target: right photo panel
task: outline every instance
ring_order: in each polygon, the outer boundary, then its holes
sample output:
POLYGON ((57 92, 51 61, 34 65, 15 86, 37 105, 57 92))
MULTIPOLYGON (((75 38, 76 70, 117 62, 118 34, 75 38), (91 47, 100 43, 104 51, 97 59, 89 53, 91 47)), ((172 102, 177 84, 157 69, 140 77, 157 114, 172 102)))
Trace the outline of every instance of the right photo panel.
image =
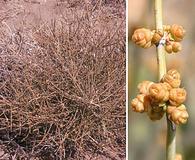
POLYGON ((188 1, 188 3, 183 0, 179 1, 173 0, 155 0, 151 1, 147 0, 128 0, 128 160, 195 160, 195 141, 194 137, 195 121, 195 108, 194 110, 195 100, 193 97, 195 90, 194 84, 195 78, 194 70, 195 66, 194 60, 195 56, 194 53, 195 31, 194 33, 195 24, 192 19, 195 15, 195 1, 188 1))

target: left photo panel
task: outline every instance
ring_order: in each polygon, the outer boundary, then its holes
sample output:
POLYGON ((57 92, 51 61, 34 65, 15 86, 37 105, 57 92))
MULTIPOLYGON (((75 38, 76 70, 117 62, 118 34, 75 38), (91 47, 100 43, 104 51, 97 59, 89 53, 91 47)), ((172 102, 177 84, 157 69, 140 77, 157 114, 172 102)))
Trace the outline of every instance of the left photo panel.
POLYGON ((125 0, 87 0, 83 1, 73 0, 5 0, 0 2, 0 160, 19 159, 32 160, 126 160, 126 4, 125 0))

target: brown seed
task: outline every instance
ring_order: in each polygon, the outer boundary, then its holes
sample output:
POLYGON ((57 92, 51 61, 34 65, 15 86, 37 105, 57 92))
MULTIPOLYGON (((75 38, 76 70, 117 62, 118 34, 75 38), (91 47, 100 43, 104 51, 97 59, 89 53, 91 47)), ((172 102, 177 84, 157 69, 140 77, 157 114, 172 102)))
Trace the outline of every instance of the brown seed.
POLYGON ((150 105, 148 108, 148 110, 147 114, 152 121, 160 120, 163 116, 164 114, 164 112, 162 108, 159 108, 159 106, 153 107, 155 106, 150 105), (159 109, 158 111, 154 109, 158 107, 159 109))
POLYGON ((162 103, 156 102, 151 99, 150 104, 151 107, 154 112, 162 112, 163 110, 163 105, 165 105, 165 103, 162 103))

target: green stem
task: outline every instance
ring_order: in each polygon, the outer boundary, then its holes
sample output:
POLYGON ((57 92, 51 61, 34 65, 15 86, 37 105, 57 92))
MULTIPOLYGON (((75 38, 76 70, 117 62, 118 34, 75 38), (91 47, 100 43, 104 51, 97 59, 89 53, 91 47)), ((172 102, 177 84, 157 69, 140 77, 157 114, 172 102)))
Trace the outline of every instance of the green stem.
POLYGON ((176 142, 176 128, 174 123, 173 125, 173 121, 172 123, 167 117, 167 137, 166 152, 166 160, 175 160, 176 142))
MULTIPOLYGON (((157 59, 159 70, 159 82, 164 75, 165 73, 166 75, 166 62, 165 55, 164 46, 161 44, 160 43, 157 47, 157 59)), ((156 25, 156 29, 157 31, 160 30, 162 31, 163 30, 162 15, 162 0, 155 0, 155 15, 156 25)))
MULTIPOLYGON (((176 145, 175 140, 176 142, 176 128, 174 124, 167 118, 167 134, 166 151, 166 160, 175 160, 175 155, 176 145)), ((165 52, 163 44, 159 43, 159 45, 157 47, 157 60, 159 72, 159 81, 161 80, 164 74, 166 74, 166 61, 165 52)), ((155 12, 156 28, 157 32, 159 30, 163 30, 162 12, 162 0, 155 0, 155 12)))

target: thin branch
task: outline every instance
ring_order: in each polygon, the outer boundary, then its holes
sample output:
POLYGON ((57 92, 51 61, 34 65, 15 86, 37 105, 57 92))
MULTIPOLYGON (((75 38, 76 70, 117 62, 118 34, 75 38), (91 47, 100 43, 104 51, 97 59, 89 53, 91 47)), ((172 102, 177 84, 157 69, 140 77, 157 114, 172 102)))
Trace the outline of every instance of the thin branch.
MULTIPOLYGON (((176 138, 176 129, 175 124, 173 124, 167 117, 167 136, 166 153, 166 160, 174 160, 175 158, 176 142, 175 144, 176 138)), ((161 41, 157 47, 157 59, 159 70, 159 82, 165 73, 166 75, 166 60, 164 48, 163 43, 162 45, 161 41)), ((155 12, 156 28, 157 32, 159 30, 163 30, 162 12, 162 0, 155 0, 155 12)))

